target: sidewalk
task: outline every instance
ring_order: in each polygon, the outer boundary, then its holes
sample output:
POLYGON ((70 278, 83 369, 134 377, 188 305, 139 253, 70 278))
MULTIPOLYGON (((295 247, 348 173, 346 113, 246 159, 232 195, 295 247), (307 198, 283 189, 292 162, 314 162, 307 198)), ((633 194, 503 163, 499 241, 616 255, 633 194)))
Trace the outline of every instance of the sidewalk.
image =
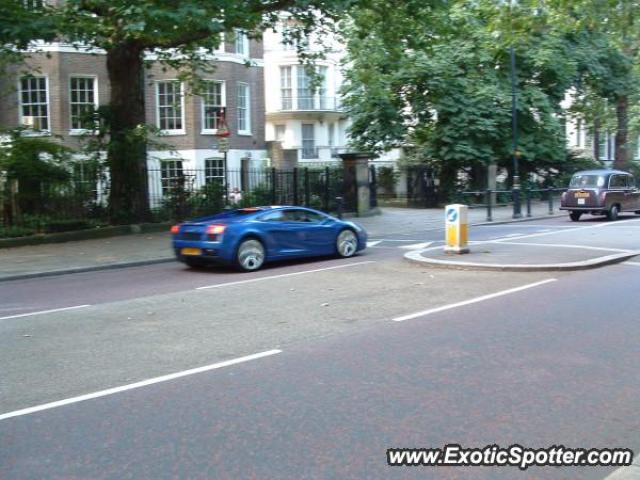
POLYGON ((469 252, 465 254, 444 253, 443 245, 435 246, 419 251, 412 251, 405 254, 405 259, 423 266, 469 270, 528 271, 565 271, 589 269, 624 261, 639 255, 637 236, 640 220, 639 216, 626 214, 615 222, 602 220, 572 224, 561 230, 543 230, 532 233, 473 242, 469 242, 469 252))
MULTIPOLYGON (((8 248, 0 249, 0 281, 76 272, 107 269, 172 261, 174 257, 171 249, 169 232, 126 235, 108 238, 8 248)), ((444 209, 418 209, 384 208, 382 215, 353 219, 365 227, 371 237, 384 236, 394 231, 409 234, 427 229, 443 228, 444 209)), ((493 216, 495 223, 512 220, 512 207, 500 207, 495 209, 493 216)), ((486 219, 486 209, 469 209, 469 223, 483 223, 486 219)), ((547 203, 538 203, 532 209, 532 215, 539 218, 549 218, 547 203)))

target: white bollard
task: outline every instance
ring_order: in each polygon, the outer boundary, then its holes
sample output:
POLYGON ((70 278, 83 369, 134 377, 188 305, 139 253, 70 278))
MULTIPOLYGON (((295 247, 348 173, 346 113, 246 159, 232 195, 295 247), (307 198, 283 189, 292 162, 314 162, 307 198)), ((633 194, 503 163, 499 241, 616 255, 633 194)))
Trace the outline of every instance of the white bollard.
POLYGON ((445 244, 444 251, 447 253, 454 253, 458 254, 469 253, 468 242, 468 206, 461 204, 453 204, 445 206, 445 244))

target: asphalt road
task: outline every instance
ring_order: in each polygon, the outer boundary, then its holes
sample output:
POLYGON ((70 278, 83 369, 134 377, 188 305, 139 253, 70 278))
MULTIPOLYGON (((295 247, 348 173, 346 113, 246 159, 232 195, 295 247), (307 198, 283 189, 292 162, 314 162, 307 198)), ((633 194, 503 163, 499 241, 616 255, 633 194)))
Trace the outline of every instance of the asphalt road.
MULTIPOLYGON (((343 264, 342 260, 329 258, 297 261, 267 265, 263 270, 255 273, 240 273, 228 268, 213 268, 205 270, 192 270, 177 262, 114 270, 110 270, 13 281, 0 283, 0 318, 27 313, 87 304, 91 305, 183 291, 207 285, 224 283, 329 267, 343 264)), ((424 229, 407 233, 395 231, 373 237, 369 241, 374 245, 356 258, 375 261, 401 257, 410 248, 428 242, 443 242, 443 228, 429 226, 424 229)), ((586 219, 577 224, 569 221, 567 216, 529 222, 480 226, 471 229, 470 240, 478 241, 556 231, 561 232, 568 229, 602 223, 600 218, 586 219)))
MULTIPOLYGON (((521 473, 514 469, 386 467, 387 447, 439 447, 451 442, 472 446, 520 444, 537 447, 558 444, 576 447, 624 446, 640 450, 636 410, 640 387, 637 370, 639 266, 623 265, 572 274, 466 272, 433 270, 406 264, 401 258, 406 244, 441 240, 442 232, 434 230, 410 237, 399 232, 380 239, 366 254, 347 261, 329 259, 281 264, 251 275, 218 270, 195 272, 173 264, 10 282, 0 285, 3 309, 11 301, 14 314, 87 304, 79 309, 0 320, 0 478, 586 478, 602 478, 614 468, 538 468, 521 473), (215 369, 76 402, 74 397, 211 364, 215 369), (69 404, 4 418, 13 411, 66 399, 69 404), (219 363, 276 349, 273 354, 236 364, 219 363), (443 306, 453 307, 399 322, 392 320, 443 306), (458 303, 498 292, 506 294, 465 305, 458 303), (514 292, 509 289, 531 285, 530 289, 514 292)), ((576 227, 563 218, 527 223, 476 228, 473 240, 483 240, 576 227)))

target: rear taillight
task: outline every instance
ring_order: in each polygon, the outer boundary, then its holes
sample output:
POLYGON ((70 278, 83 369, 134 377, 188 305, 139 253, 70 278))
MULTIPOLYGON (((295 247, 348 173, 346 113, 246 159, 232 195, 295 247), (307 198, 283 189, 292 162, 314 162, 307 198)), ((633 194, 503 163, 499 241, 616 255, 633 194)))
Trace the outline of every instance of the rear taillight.
POLYGON ((170 228, 171 234, 178 234, 180 230, 180 227, 177 225, 175 225, 170 228))
POLYGON ((227 226, 223 225, 209 225, 206 230, 206 233, 209 241, 213 242, 217 242, 221 241, 220 237, 224 232, 227 226))
POLYGON ((224 225, 209 225, 207 228, 206 233, 210 235, 219 235, 225 232, 226 226, 224 225))

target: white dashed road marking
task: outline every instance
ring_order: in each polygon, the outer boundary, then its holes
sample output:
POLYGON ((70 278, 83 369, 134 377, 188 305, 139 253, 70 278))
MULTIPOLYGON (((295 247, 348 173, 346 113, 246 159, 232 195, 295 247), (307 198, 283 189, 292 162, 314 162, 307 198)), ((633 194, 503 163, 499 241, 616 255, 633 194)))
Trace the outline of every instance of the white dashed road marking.
POLYGON ((53 402, 2 414, 0 414, 0 421, 14 417, 26 415, 37 412, 106 396, 159 383, 165 382, 180 378, 221 368, 254 360, 281 353, 281 350, 276 349, 267 351, 233 359, 205 366, 187 370, 153 378, 134 383, 87 394, 53 402))
POLYGON ((419 243, 407 245, 405 245, 398 247, 398 248, 410 250, 414 250, 423 249, 428 247, 434 242, 422 242, 424 243, 419 243))
POLYGON ((421 317, 459 307, 492 299, 498 297, 521 291, 557 281, 558 280, 553 278, 513 288, 474 298, 460 302, 430 309, 398 317, 392 319, 392 321, 399 322, 421 317))

